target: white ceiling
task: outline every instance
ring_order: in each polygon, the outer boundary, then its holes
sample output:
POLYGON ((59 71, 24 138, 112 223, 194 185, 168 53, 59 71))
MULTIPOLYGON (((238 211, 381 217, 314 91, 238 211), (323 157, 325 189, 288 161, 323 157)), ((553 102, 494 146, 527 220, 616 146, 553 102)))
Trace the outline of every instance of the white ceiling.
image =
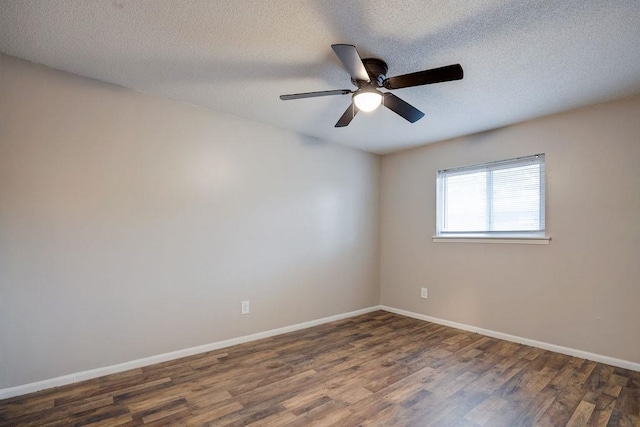
POLYGON ((568 109, 640 93, 640 3, 636 0, 407 0, 313 1, 291 0, 110 0, 57 0, 53 1, 0 0, 0 52, 59 69, 213 109, 380 154, 494 128, 568 109), (329 45, 335 43, 355 44, 363 57, 379 57, 389 64, 388 77, 460 62, 465 71, 464 80, 398 90, 393 92, 427 114, 413 125, 384 108, 368 114, 360 113, 346 129, 333 127, 351 101, 349 95, 288 101, 278 100, 280 94, 354 87, 329 45))

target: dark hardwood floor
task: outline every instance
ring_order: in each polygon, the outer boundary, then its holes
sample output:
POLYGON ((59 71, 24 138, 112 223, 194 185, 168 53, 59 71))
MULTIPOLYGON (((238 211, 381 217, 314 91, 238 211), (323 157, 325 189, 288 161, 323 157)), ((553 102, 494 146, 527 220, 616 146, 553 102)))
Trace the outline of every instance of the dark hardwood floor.
POLYGON ((300 331, 54 389, 0 401, 0 425, 150 425, 371 426, 524 426, 605 425, 640 426, 640 373, 567 356, 380 311, 300 331))

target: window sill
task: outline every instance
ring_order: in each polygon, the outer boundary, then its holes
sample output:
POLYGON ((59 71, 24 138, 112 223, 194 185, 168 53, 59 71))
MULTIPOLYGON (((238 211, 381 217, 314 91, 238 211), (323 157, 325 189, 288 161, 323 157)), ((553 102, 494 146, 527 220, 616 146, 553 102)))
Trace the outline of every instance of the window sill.
POLYGON ((506 236, 478 235, 441 235, 439 236, 432 236, 432 241, 435 243, 486 243, 497 244, 523 244, 548 245, 552 238, 548 236, 537 236, 515 235, 506 236))

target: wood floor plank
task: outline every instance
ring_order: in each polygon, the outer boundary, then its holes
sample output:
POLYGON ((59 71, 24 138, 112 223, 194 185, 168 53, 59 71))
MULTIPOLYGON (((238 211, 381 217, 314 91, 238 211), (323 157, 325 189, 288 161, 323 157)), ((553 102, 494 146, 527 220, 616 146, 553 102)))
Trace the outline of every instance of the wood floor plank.
POLYGON ((185 420, 187 425, 192 426, 204 425, 221 418, 229 414, 234 413, 243 409, 243 407, 240 403, 233 401, 228 401, 223 405, 212 405, 204 410, 198 411, 191 411, 192 415, 185 420))
POLYGON ((640 426, 640 373, 459 330, 382 311, 379 311, 315 327, 53 389, 0 401, 0 426, 147 425, 199 426, 204 425, 251 426, 470 426, 640 426))
POLYGON ((503 399, 496 396, 490 396, 483 401, 464 416, 465 419, 480 425, 484 426, 495 413, 500 411, 505 406, 507 402, 503 399))
POLYGON ((566 426, 569 427, 577 427, 586 425, 595 407, 595 404, 582 400, 573 413, 566 426))

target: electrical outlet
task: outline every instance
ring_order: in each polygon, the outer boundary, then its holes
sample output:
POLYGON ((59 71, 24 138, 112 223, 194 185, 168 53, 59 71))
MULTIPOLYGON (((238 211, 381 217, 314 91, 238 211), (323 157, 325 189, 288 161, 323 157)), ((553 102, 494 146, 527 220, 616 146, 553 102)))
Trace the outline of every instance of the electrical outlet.
POLYGON ((427 288, 423 288, 425 287, 421 288, 421 298, 426 299, 427 299, 428 295, 427 288))
POLYGON ((250 302, 247 300, 243 301, 241 301, 241 314, 244 315, 249 314, 250 312, 250 302))

